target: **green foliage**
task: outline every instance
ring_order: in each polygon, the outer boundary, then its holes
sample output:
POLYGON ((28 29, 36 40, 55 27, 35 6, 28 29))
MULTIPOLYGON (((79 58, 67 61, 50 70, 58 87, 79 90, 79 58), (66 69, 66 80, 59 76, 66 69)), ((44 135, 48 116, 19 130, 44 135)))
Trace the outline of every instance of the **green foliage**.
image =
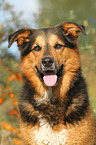
POLYGON ((0 13, 2 16, 2 18, 0 24, 0 56, 8 55, 7 54, 7 47, 5 42, 7 41, 8 35, 20 28, 24 27, 25 26, 29 26, 27 22, 28 21, 23 20, 22 16, 23 14, 23 12, 17 12, 14 10, 14 6, 9 3, 5 0, 1 0, 3 1, 0 1, 0 13))
POLYGON ((16 114, 10 115, 10 111, 18 110, 18 101, 20 94, 20 93, 22 82, 19 67, 18 62, 19 64, 19 62, 15 60, 11 57, 4 57, 0 59, 0 141, 2 145, 14 145, 14 138, 17 138, 17 134, 19 131, 19 124, 17 115, 18 111, 16 114), (14 129, 13 127, 17 128, 15 129, 16 131, 12 130, 14 129), (2 101, 3 99, 3 103, 2 101))
POLYGON ((2 30, 1 28, 2 31, 1 32, 5 33, 2 39, 2 41, 6 41, 9 33, 11 33, 15 31, 20 28, 25 27, 23 26, 28 25, 26 21, 22 19, 23 12, 17 12, 14 10, 14 6, 9 3, 5 0, 3 0, 1 3, 0 12, 1 10, 1 12, 4 17, 4 19, 2 21, 2 30))
POLYGON ((37 17, 37 21, 40 27, 52 26, 57 24, 63 21, 72 21, 79 22, 79 23, 83 20, 88 20, 88 22, 89 22, 95 26, 96 22, 95 18, 96 10, 96 1, 94 0, 87 0, 87 2, 83 0, 79 1, 75 0, 58 0, 60 1, 56 0, 49 0, 47 1, 43 0, 39 0, 40 6, 40 12, 38 16, 37 17))
MULTIPOLYGON (((3 95, 6 91, 5 90, 7 86, 9 89, 8 93, 10 91, 14 92, 13 93, 13 94, 17 93, 16 94, 17 99, 19 96, 18 92, 19 93, 18 89, 19 91, 20 85, 21 85, 20 80, 15 79, 15 75, 18 73, 20 73, 19 66, 18 62, 19 64, 19 62, 10 57, 3 57, 5 58, 1 58, 0 61, 1 65, 0 63, 0 85, 2 92, 3 95), (13 79, 12 77, 13 75, 13 79)), ((9 95, 7 94, 6 92, 5 97, 9 95)))

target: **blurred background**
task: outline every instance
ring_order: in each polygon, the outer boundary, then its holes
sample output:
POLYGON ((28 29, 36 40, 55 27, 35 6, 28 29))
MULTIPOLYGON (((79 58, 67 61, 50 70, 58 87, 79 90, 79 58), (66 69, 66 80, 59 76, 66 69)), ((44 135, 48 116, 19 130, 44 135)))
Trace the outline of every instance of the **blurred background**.
POLYGON ((22 79, 19 68, 20 55, 17 46, 15 42, 11 47, 12 48, 8 48, 8 44, 7 39, 8 35, 17 30, 24 27, 28 27, 37 28, 53 26, 64 21, 73 21, 82 24, 86 27, 86 30, 87 36, 83 36, 82 34, 79 34, 79 45, 81 57, 81 61, 83 73, 84 76, 88 85, 89 98, 95 115, 96 117, 96 0, 79 0, 81 1, 73 0, 18 0, 0 0, 0 139, 1 145, 21 145, 22 143, 20 136, 19 127, 19 121, 18 101, 22 84, 22 79))

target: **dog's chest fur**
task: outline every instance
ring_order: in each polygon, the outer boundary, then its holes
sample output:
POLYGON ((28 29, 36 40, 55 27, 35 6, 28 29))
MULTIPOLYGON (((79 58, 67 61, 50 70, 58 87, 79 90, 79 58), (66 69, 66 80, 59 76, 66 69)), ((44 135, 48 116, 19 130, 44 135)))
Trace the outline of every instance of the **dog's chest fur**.
POLYGON ((53 130, 49 123, 47 122, 45 121, 47 120, 41 119, 40 118, 39 123, 40 127, 39 130, 35 130, 34 134, 35 132, 35 140, 37 143, 37 144, 52 145, 61 145, 59 144, 65 145, 67 140, 67 130, 65 129, 63 129, 59 132, 57 132, 53 131, 53 130))
MULTIPOLYGON (((43 119, 42 114, 38 116, 39 118, 39 129, 37 129, 34 131, 35 135, 35 140, 37 143, 37 144, 52 145, 58 145, 62 144, 64 145, 66 144, 67 136, 67 130, 63 128, 64 129, 62 129, 58 132, 59 131, 54 131, 53 129, 46 119, 43 119)), ((50 87, 49 90, 44 92, 43 96, 42 94, 42 99, 38 99, 37 102, 39 104, 43 103, 41 102, 46 103, 48 103, 53 94, 52 95, 52 90, 50 87)), ((38 110, 37 113, 39 113, 38 110)))
MULTIPOLYGON (((93 114, 88 106, 87 99, 87 97, 81 97, 80 95, 82 94, 77 95, 79 91, 75 92, 75 87, 71 88, 68 94, 72 100, 68 100, 68 102, 67 103, 66 96, 62 103, 55 101, 57 102, 51 101, 54 97, 53 93, 52 88, 46 90, 42 93, 41 97, 35 97, 39 95, 36 95, 32 88, 28 87, 28 85, 25 85, 24 88, 25 93, 23 94, 22 99, 24 99, 22 104, 20 106, 21 117, 22 121, 21 126, 21 131, 26 139, 27 140, 28 138, 29 145, 33 144, 33 140, 37 145, 76 145, 74 144, 81 145, 85 145, 85 144, 89 145, 93 145, 94 140, 94 136, 92 135, 94 131, 94 119, 93 114), (74 96, 74 91, 76 96, 78 96, 77 98, 73 98, 72 96, 74 96), (77 106, 77 102, 80 109, 76 111, 77 106), (86 102, 86 107, 84 104, 85 100, 86 102), (67 113, 65 113, 65 108, 66 110, 67 113), (86 109, 88 110, 86 113, 86 109), (84 118, 80 117, 84 116, 84 118), (28 124, 26 122, 27 120, 28 124), (88 138, 88 140, 85 139, 88 138), (91 142, 88 141, 91 140, 91 142), (26 102, 25 104, 23 103, 26 102)), ((78 90, 80 90, 79 87, 80 86, 83 91, 82 92, 84 91, 84 87, 83 85, 79 85, 78 86, 78 81, 75 85, 76 85, 78 90)), ((79 83, 82 84, 82 77, 80 77, 80 79, 79 83)), ((86 93, 82 93, 85 94, 87 94, 86 93)))

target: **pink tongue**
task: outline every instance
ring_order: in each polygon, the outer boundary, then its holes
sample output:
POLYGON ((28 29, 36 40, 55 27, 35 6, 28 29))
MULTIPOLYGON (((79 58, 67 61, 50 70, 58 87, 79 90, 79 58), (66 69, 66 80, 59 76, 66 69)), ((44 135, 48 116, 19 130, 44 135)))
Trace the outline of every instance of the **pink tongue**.
POLYGON ((46 75, 43 77, 44 83, 48 86, 54 86, 56 84, 57 80, 57 75, 46 75))

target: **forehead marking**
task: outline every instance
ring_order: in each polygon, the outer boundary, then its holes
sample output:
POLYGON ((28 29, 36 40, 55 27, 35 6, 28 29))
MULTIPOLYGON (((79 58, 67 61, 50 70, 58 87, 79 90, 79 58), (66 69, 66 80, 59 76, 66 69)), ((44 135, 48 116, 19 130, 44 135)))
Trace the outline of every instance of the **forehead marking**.
POLYGON ((48 33, 50 34, 41 35, 37 36, 35 40, 34 44, 40 45, 42 47, 47 47, 47 49, 49 45, 49 47, 55 45, 56 43, 60 43, 60 44, 64 45, 64 41, 63 43, 62 40, 60 40, 59 36, 55 35, 56 34, 52 34, 48 33))
POLYGON ((37 44, 41 46, 45 45, 45 40, 43 36, 37 36, 35 42, 35 44, 37 44))
POLYGON ((63 46, 63 43, 57 35, 51 34, 48 40, 49 40, 49 44, 52 45, 54 45, 56 43, 61 43, 63 46))

